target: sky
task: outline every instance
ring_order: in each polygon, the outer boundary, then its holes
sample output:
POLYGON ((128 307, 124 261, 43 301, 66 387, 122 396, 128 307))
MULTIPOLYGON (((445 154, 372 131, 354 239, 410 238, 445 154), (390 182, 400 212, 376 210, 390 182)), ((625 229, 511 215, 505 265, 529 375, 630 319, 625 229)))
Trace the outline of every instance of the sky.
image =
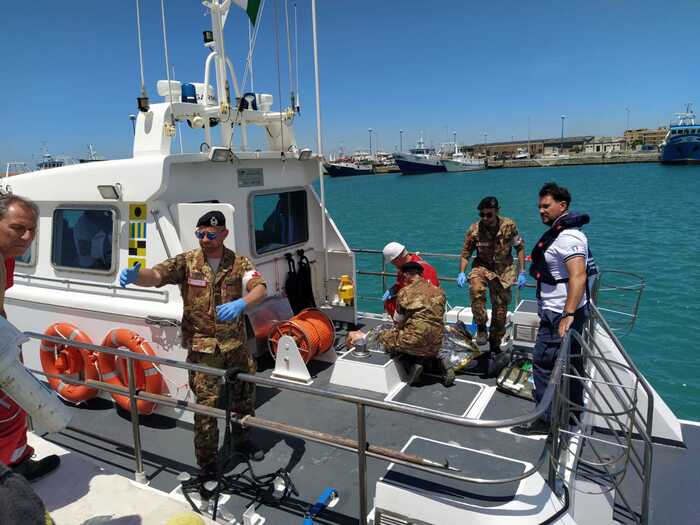
MULTIPOLYGON (((456 137, 461 144, 510 140, 532 138, 559 137, 564 113, 566 135, 621 135, 629 119, 630 128, 664 126, 689 102, 698 102, 700 71, 695 62, 700 42, 693 30, 700 8, 698 0, 652 1, 648 0, 532 1, 499 1, 317 0, 323 141, 325 153, 369 148, 370 127, 374 150, 394 151, 403 129, 403 148, 413 146, 422 130, 426 143, 436 145, 456 137)), ((129 158, 133 139, 129 114, 135 113, 140 84, 134 1, 36 0, 29 2, 4 2, 0 26, 0 112, 5 120, 0 132, 0 167, 9 161, 25 161, 33 168, 44 147, 54 155, 86 156, 88 142, 105 158, 129 158)), ((172 0, 165 4, 170 64, 175 66, 176 78, 185 82, 202 82, 206 53, 200 34, 211 25, 199 0, 172 0)), ((285 27, 285 0, 266 0, 254 57, 254 85, 257 92, 269 93, 288 106, 290 88, 285 27)), ((316 149, 314 84, 310 0, 296 0, 298 17, 299 90, 302 108, 295 127, 299 145, 316 149)), ((145 77, 151 102, 159 101, 154 84, 166 76, 159 0, 141 0, 145 77)), ((248 23, 244 11, 235 8, 226 23, 226 48, 241 78, 248 46, 248 23)), ((184 150, 195 151, 203 139, 202 132, 183 130, 184 150)), ((288 0, 293 53, 293 0, 288 0)))

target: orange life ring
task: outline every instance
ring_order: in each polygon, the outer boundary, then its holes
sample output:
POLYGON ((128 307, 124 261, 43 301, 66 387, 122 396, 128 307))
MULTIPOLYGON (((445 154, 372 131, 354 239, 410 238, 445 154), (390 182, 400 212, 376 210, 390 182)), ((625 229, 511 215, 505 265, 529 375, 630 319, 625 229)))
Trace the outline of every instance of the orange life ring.
MULTIPOLYGON (((127 347, 131 352, 155 356, 155 353, 148 342, 138 334, 125 328, 117 328, 109 332, 102 341, 102 346, 113 348, 127 347)), ((155 394, 161 394, 164 388, 163 378, 153 362, 135 360, 134 367, 136 378, 136 389, 155 394)), ((98 366, 103 381, 116 386, 128 387, 126 370, 126 366, 118 366, 114 355, 99 353, 97 357, 98 366), (121 369, 121 374, 117 369, 121 369)), ((151 414, 156 407, 156 403, 143 400, 137 400, 137 409, 139 414, 146 415, 151 414)), ((112 397, 117 404, 126 411, 130 411, 130 404, 128 396, 112 393, 112 397)))
MULTIPOLYGON (((42 340, 40 344, 40 358, 43 371, 50 374, 82 374, 84 380, 99 380, 99 374, 95 364, 95 357, 91 351, 74 347, 69 344, 63 344, 42 340)), ((80 403, 93 398, 97 395, 98 389, 82 385, 65 384, 60 378, 48 378, 49 384, 63 399, 75 403, 80 403)), ((94 344, 90 338, 76 327, 68 323, 54 323, 44 333, 48 336, 60 337, 69 341, 77 341, 83 343, 94 344)))

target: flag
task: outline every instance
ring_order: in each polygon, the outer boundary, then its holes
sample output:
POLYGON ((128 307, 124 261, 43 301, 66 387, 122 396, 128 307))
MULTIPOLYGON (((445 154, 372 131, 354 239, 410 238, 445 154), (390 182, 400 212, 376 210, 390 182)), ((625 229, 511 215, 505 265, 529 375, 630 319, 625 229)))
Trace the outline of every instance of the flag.
POLYGON ((233 0, 234 3, 240 7, 245 10, 252 24, 255 25, 260 8, 261 0, 233 0))

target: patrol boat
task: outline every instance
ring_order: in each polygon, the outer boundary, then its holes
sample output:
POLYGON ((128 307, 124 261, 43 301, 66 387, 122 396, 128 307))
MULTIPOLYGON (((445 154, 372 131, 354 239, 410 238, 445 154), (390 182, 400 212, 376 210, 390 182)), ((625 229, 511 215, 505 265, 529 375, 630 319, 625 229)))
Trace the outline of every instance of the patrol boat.
MULTIPOLYGON (((355 300, 333 300, 336 284, 350 275, 393 279, 391 272, 358 270, 358 257, 381 257, 379 250, 350 248, 325 208, 318 91, 316 153, 295 142, 293 110, 273 111, 271 95, 243 92, 223 46, 223 29, 231 2, 207 1, 213 31, 204 37, 208 52, 203 83, 187 85, 170 78, 158 83, 159 102, 150 103, 142 91, 131 158, 65 166, 17 175, 4 190, 33 198, 40 208, 39 233, 25 259, 17 262, 14 287, 7 292, 7 316, 31 338, 23 347, 24 364, 75 402, 72 424, 64 432, 31 436, 38 456, 54 452, 62 455, 62 467, 33 485, 58 523, 81 523, 106 516, 120 522, 163 523, 172 512, 191 506, 222 523, 270 524, 311 523, 398 525, 652 523, 692 523, 700 513, 696 489, 700 440, 700 423, 679 420, 644 378, 624 348, 610 316, 634 319, 637 310, 616 313, 604 307, 603 296, 616 286, 605 284, 592 290, 591 320, 582 334, 570 333, 565 339, 549 385, 539 405, 515 395, 528 381, 497 381, 477 374, 461 375, 449 389, 428 374, 420 385, 408 385, 403 367, 383 351, 345 348, 343 335, 350 325, 367 329, 386 322, 381 316, 358 312, 355 300), (234 421, 228 410, 196 406, 187 382, 186 350, 180 346, 181 293, 174 285, 156 289, 118 287, 118 270, 140 261, 145 267, 198 245, 192 233, 199 215, 219 209, 231 226, 226 246, 249 257, 266 279, 270 298, 247 315, 250 325, 249 352, 261 357, 258 375, 229 374, 223 385, 245 380, 257 385, 257 416, 240 419, 267 453, 263 462, 251 464, 222 446, 221 478, 202 487, 214 496, 203 501, 189 490, 196 479, 191 427, 193 409, 234 421), (320 343, 307 328, 276 335, 273 329, 293 315, 285 293, 285 277, 299 249, 310 261, 311 297, 333 324, 329 348, 317 360, 303 360, 309 346, 320 343), (580 339, 585 360, 585 404, 580 418, 570 425, 569 381, 576 379, 567 354, 572 338, 580 339), (170 151, 178 122, 187 119, 206 142, 202 152, 177 154, 170 151), (537 418, 550 406, 553 414, 549 439, 516 435, 510 428, 537 418), (249 126, 262 127, 268 140, 266 151, 253 151, 246 141, 249 126), (92 399, 66 387, 81 384, 101 391, 92 399), (125 358, 127 365, 101 365, 103 355, 125 358), (275 366, 270 364, 268 342, 276 340, 275 366), (134 336, 112 337, 115 329, 130 330, 134 336), (235 100, 227 95, 226 79, 230 80, 235 100), (241 144, 232 148, 234 130, 241 144), (208 87, 212 70, 216 86, 208 87), (320 193, 312 185, 320 177, 320 193)), ((535 303, 523 299, 510 313, 502 347, 526 358, 532 351, 538 320, 535 303)), ((470 308, 455 306, 446 315, 447 326, 471 322, 470 308)), ((641 284, 619 286, 637 302, 641 284)), ((616 275, 603 269, 602 283, 616 275)), ((314 44, 316 11, 312 0, 314 44)))

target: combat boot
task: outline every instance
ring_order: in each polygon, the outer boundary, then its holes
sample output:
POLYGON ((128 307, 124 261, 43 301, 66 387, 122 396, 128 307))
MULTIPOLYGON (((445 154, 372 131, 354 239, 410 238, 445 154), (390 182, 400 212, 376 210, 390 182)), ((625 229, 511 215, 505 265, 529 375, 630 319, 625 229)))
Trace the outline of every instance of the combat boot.
POLYGON ((40 460, 34 460, 29 457, 24 460, 20 463, 11 467, 14 473, 18 474, 24 477, 27 481, 32 482, 37 481, 55 470, 60 464, 60 458, 56 455, 50 455, 40 460))
POLYGON ((424 369, 423 365, 419 363, 414 363, 410 371, 408 376, 407 383, 412 386, 417 385, 422 375, 424 369))
POLYGON ((478 325, 477 328, 476 345, 481 346, 486 345, 488 341, 488 335, 486 325, 478 325))
POLYGON ((240 441, 237 441, 233 444, 236 451, 246 456, 250 459, 254 461, 262 461, 265 456, 264 451, 256 444, 250 439, 246 437, 246 438, 240 441))

